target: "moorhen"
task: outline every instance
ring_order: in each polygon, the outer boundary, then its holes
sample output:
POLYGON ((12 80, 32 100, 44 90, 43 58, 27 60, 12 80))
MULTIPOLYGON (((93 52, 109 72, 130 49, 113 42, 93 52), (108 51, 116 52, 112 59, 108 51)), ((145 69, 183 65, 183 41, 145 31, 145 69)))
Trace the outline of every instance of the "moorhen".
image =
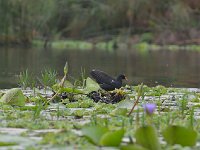
POLYGON ((91 75, 96 81, 100 86, 103 89, 107 91, 110 91, 121 88, 122 84, 122 81, 123 79, 127 80, 126 76, 122 74, 119 75, 116 79, 108 75, 104 72, 99 70, 92 70, 90 73, 91 75))

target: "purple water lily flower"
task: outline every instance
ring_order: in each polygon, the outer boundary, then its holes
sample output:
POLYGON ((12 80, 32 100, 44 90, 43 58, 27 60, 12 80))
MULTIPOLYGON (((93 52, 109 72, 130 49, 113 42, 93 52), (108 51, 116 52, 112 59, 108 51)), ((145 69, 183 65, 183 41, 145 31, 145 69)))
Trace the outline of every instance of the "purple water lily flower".
POLYGON ((154 111, 156 108, 156 104, 152 103, 148 103, 143 105, 144 110, 148 115, 152 115, 154 111))

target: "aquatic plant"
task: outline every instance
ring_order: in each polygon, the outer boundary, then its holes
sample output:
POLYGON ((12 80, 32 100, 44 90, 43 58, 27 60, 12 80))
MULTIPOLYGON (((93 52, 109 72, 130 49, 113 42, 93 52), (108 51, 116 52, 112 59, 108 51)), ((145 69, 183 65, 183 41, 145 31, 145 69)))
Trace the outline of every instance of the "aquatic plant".
POLYGON ((32 74, 30 73, 28 69, 27 69, 24 71, 20 72, 19 79, 19 86, 24 89, 28 88, 26 87, 33 88, 36 86, 36 81, 32 74))
POLYGON ((197 137, 197 132, 195 130, 180 126, 174 125, 169 125, 163 132, 163 134, 162 132, 164 138, 167 142, 167 143, 171 145, 178 144, 179 144, 183 146, 192 146, 196 145, 197 137))
POLYGON ((138 144, 145 148, 149 149, 150 150, 161 150, 161 146, 159 141, 156 129, 152 126, 143 126, 137 129, 135 135, 137 145, 138 144))
POLYGON ((149 115, 152 115, 156 108, 156 104, 152 103, 146 103, 148 104, 143 104, 144 111, 149 115))
POLYGON ((14 106, 24 106, 25 104, 26 98, 23 94, 21 89, 17 88, 14 88, 9 90, 0 98, 0 102, 14 106))
MULTIPOLYGON (((52 146, 58 146, 54 144, 65 144, 66 141, 71 147, 74 144, 80 146, 81 148, 91 146, 96 147, 103 146, 115 147, 123 149, 128 149, 134 147, 144 150, 147 149, 154 150, 167 149, 177 145, 182 146, 199 147, 195 144, 199 141, 197 131, 199 130, 200 122, 195 118, 196 110, 200 105, 189 106, 190 102, 198 102, 199 97, 198 93, 191 92, 188 90, 162 87, 164 86, 151 87, 141 84, 137 86, 127 86, 114 91, 101 91, 99 85, 89 77, 83 77, 85 80, 85 85, 76 86, 68 82, 68 66, 67 62, 64 68, 63 67, 64 76, 61 81, 53 86, 52 87, 56 94, 53 96, 43 93, 24 97, 23 105, 19 105, 18 107, 13 107, 11 103, 0 102, 0 117, 1 119, 0 126, 9 127, 14 127, 32 129, 59 129, 59 131, 54 133, 47 133, 39 134, 38 136, 43 138, 42 143, 47 144, 53 144, 52 146), (112 100, 119 96, 124 96, 121 102, 117 104, 113 104, 112 100), (122 143, 122 138, 129 139, 122 143), (174 93, 178 94, 178 96, 173 97, 174 93), (52 98, 57 98, 57 101, 53 101, 52 98), (161 113, 153 113, 158 110, 161 113), (101 100, 106 100, 103 104, 101 100), (136 105, 138 109, 134 109, 136 105), (25 102, 27 105, 23 106, 25 102), (176 109, 172 107, 177 106, 176 109)), ((29 132, 34 132, 33 130, 23 134, 29 137, 29 132)), ((18 99, 15 96, 13 103, 18 99)), ((25 96, 21 92, 21 96, 25 96)), ((40 142, 39 145, 43 147, 40 142)))
POLYGON ((48 105, 48 100, 47 99, 43 97, 38 93, 38 96, 35 100, 35 108, 33 114, 33 118, 35 119, 39 118, 41 111, 46 109, 48 105))
MULTIPOLYGON (((52 101, 60 92, 61 94, 61 91, 64 86, 65 81, 66 81, 68 70, 68 63, 67 60, 63 69, 64 75, 60 82, 59 83, 55 85, 56 91, 56 93, 54 95, 49 101, 52 101)), ((54 88, 53 90, 55 90, 54 88)))
POLYGON ((91 142, 99 146, 107 146, 118 147, 120 144, 125 132, 124 129, 120 129, 115 131, 109 131, 108 128, 99 126, 88 126, 90 127, 85 127, 82 129, 82 133, 85 134, 83 135, 90 139, 91 142))
POLYGON ((45 70, 41 72, 41 79, 39 79, 39 80, 45 88, 46 90, 47 87, 51 87, 55 84, 57 83, 57 72, 55 70, 49 69, 45 69, 45 70))
POLYGON ((142 83, 139 88, 137 98, 133 105, 133 106, 128 115, 129 116, 130 116, 134 109, 137 104, 138 104, 139 100, 143 93, 143 83, 142 83))

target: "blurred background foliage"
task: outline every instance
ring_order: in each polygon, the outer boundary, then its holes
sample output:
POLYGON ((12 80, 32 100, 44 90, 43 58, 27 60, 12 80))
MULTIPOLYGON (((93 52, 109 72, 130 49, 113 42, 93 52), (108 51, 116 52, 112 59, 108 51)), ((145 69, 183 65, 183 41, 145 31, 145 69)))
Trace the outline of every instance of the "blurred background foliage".
POLYGON ((142 39, 157 43, 165 43, 166 37, 168 38, 168 43, 176 41, 176 42, 181 44, 182 40, 196 39, 200 39, 200 5, 199 0, 0 0, 0 45, 3 45, 7 43, 28 45, 31 44, 32 40, 37 39, 46 41, 60 39, 70 39, 89 40, 100 39, 109 40, 118 37, 127 37, 133 41, 137 41, 138 40, 136 35, 142 35, 142 39))

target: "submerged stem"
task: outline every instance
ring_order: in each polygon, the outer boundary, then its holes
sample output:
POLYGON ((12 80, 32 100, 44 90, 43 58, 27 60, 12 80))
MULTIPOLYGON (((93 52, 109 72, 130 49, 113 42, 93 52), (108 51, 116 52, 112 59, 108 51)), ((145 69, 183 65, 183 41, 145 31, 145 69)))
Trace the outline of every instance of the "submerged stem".
MULTIPOLYGON (((68 69, 68 64, 66 60, 66 63, 64 67, 64 75, 62 79, 59 84, 60 89, 63 87, 67 77, 68 69)), ((48 102, 52 101, 60 92, 60 90, 58 90, 55 95, 51 98, 50 99, 48 102)))

